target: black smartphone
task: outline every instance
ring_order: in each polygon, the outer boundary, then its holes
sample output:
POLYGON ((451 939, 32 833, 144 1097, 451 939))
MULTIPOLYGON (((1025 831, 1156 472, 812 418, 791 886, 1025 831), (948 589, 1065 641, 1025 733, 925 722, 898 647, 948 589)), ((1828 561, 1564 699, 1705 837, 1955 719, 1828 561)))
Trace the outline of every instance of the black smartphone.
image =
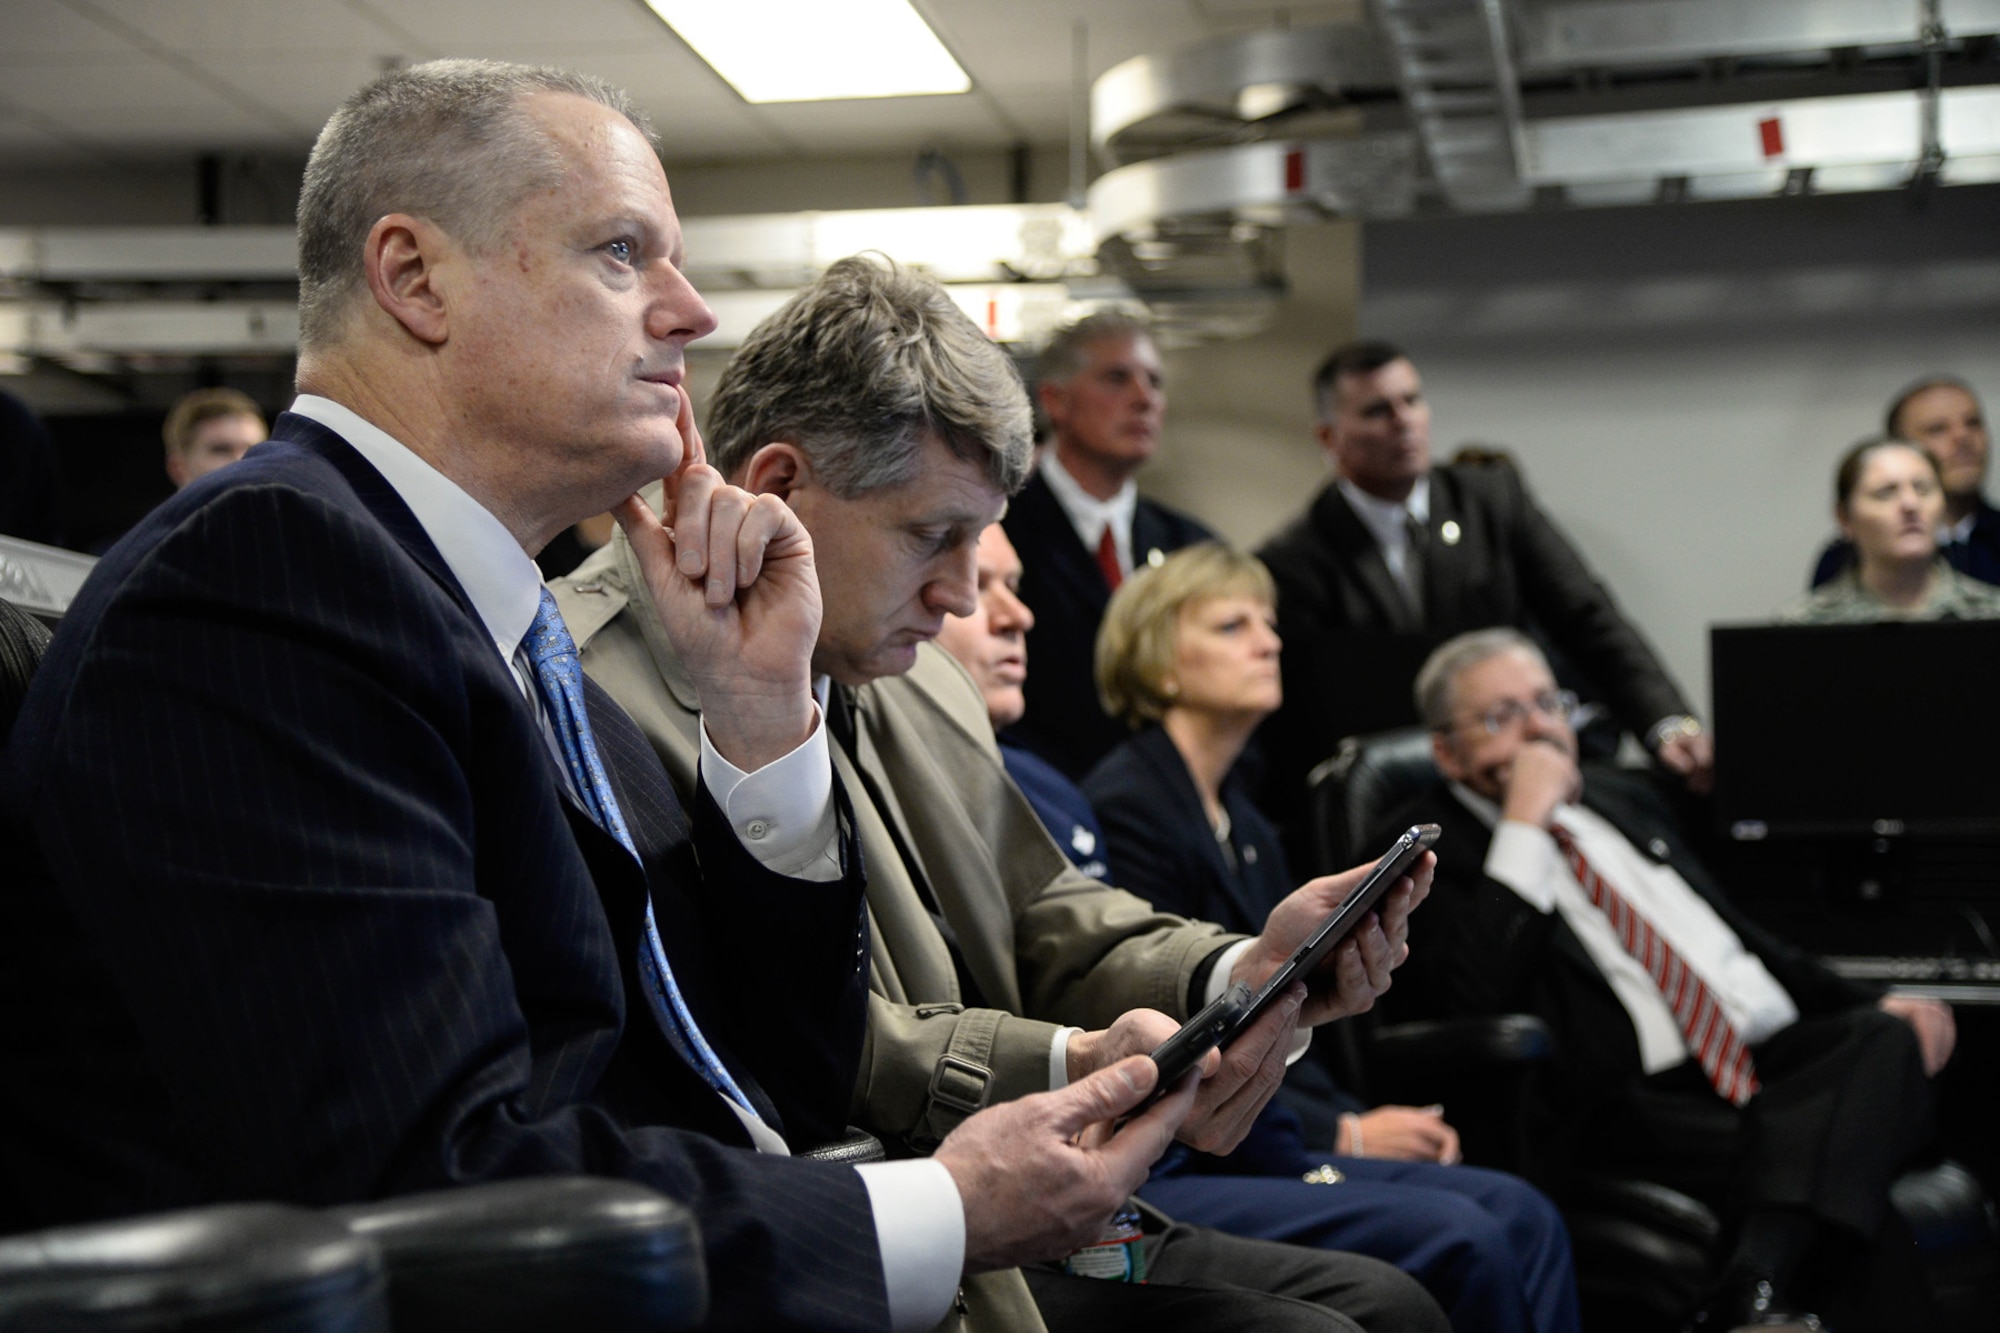
POLYGON ((1339 943, 1349 936, 1382 897, 1441 836, 1442 828, 1434 823, 1412 826, 1387 849, 1367 875, 1273 973, 1251 999, 1231 1030, 1221 1037, 1225 1044, 1239 1031, 1254 1023, 1266 1008, 1295 981, 1304 980, 1339 943))
POLYGON ((1239 982, 1231 986, 1149 1054, 1160 1072, 1156 1086, 1128 1115, 1137 1115, 1170 1091, 1195 1068, 1203 1056, 1233 1030, 1240 1015, 1251 1001, 1252 994, 1248 984, 1239 982))
POLYGON ((1363 879, 1253 995, 1246 983, 1236 983, 1192 1018, 1150 1054, 1161 1071, 1158 1084, 1128 1115, 1137 1115, 1173 1088, 1210 1048, 1230 1042, 1296 980, 1304 979, 1357 925, 1424 852, 1442 836, 1440 825, 1413 825, 1382 855, 1363 879))

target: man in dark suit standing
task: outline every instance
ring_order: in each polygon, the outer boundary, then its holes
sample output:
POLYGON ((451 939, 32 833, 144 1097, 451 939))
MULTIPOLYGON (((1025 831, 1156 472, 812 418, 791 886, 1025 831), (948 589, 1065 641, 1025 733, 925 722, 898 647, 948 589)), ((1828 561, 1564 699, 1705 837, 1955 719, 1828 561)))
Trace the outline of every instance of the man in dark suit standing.
MULTIPOLYGON (((1946 500, 1945 521, 1939 535, 1939 549, 1952 566, 1968 576, 1990 584, 2000 584, 2000 511, 1988 502, 1983 493, 1990 437, 1980 401, 1967 383, 1950 375, 1928 375, 1903 390, 1888 406, 1884 427, 1887 438, 1908 441, 1924 449, 1937 462, 1946 500)), ((1826 584, 1850 566, 1854 558, 1853 543, 1837 538, 1822 551, 1810 582, 1814 588, 1826 584)))
POLYGON ((1411 957, 1386 1005, 1397 1019, 1531 1012, 1549 1025, 1557 1042, 1555 1076, 1539 1088, 1534 1129, 1539 1173, 1559 1190, 1565 1166, 1620 1169, 1703 1198, 1723 1216, 1732 1245, 1708 1327, 1727 1328, 1785 1304, 1788 1291, 1820 1301, 1857 1275, 1877 1283, 1836 1327, 1922 1327, 1923 1283, 1912 1279, 1906 1233, 1897 1252, 1886 1198, 1890 1181, 1930 1135, 1930 1078, 1948 1061, 1955 1037, 1950 1010, 1938 1002, 1893 996, 1877 1001, 1743 917, 1700 863, 1647 775, 1579 765, 1569 717, 1576 700, 1560 689, 1538 649, 1518 631, 1493 628, 1443 644, 1418 675, 1416 698, 1446 782, 1385 824, 1442 823, 1434 906, 1412 925, 1411 957))
POLYGON ((1260 733, 1270 760, 1266 807, 1295 833, 1303 810, 1305 776, 1347 735, 1410 724, 1409 681, 1429 650, 1456 634, 1495 624, 1531 629, 1602 692, 1619 723, 1641 738, 1665 765, 1705 788, 1712 771, 1712 747, 1681 692, 1599 579, 1536 505, 1515 469, 1504 463, 1433 466, 1429 409, 1417 369, 1400 349, 1381 342, 1357 342, 1333 351, 1315 375, 1316 435, 1336 474, 1303 513, 1258 551, 1277 582, 1285 703, 1260 733))
POLYGON ((1036 624, 1027 641, 1038 667, 1028 688, 1028 712, 1007 738, 1042 756, 1075 781, 1125 735, 1125 729, 1105 714, 1097 698, 1093 668, 1096 634, 1111 593, 1133 570, 1214 535, 1197 520, 1138 494, 1136 475, 1159 448, 1166 401, 1159 355, 1145 324, 1127 313, 1107 310, 1060 329, 1039 358, 1035 390, 1052 435, 1026 485, 1012 500, 1002 522, 1023 563, 1021 596, 1036 608, 1036 624))
POLYGON ((866 952, 859 865, 808 677, 821 612, 809 538, 784 504, 732 489, 704 461, 683 379, 683 349, 715 322, 680 270, 680 231, 647 123, 621 92, 579 75, 486 62, 446 60, 385 75, 347 100, 316 143, 301 196, 301 397, 255 456, 186 488, 105 557, 63 622, 7 748, 0 819, 24 861, 6 883, 0 949, 0 1178, 17 1226, 251 1197, 326 1204, 501 1177, 578 1171, 638 1179, 689 1205, 703 1228, 717 1328, 926 1328, 947 1312, 962 1273, 1061 1253, 1093 1233, 1167 1143, 1192 1097, 1179 1093, 1105 1143, 1076 1135, 1133 1104, 1153 1080, 1142 1060, 969 1120, 925 1163, 849 1167, 789 1160, 785 1147, 841 1125, 861 1046, 866 952), (708 699, 699 790, 687 814, 633 724, 588 683, 530 556, 572 522, 614 506, 641 556, 649 598, 708 699), (665 523, 632 492, 667 477, 665 523))

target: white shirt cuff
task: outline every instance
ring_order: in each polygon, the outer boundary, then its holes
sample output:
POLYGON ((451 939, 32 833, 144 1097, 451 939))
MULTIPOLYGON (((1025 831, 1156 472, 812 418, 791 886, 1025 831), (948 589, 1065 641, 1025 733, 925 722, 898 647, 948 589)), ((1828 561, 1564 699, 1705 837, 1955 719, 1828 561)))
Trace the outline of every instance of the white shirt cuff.
POLYGON ((1509 888, 1532 907, 1545 915, 1555 910, 1555 880, 1551 872, 1551 860, 1560 856, 1553 838, 1545 828, 1519 821, 1503 819, 1497 822, 1484 868, 1486 875, 1509 888))
POLYGON ((748 774, 720 755, 703 724, 701 731, 700 775, 741 842, 759 863, 780 874, 811 881, 830 881, 840 878, 836 816, 832 796, 832 771, 825 725, 818 714, 812 734, 790 753, 748 774))
MULTIPOLYGON (((1209 971, 1203 997, 1203 1007, 1219 998, 1232 983, 1232 975, 1236 964, 1255 942, 1255 937, 1240 940, 1222 951, 1209 971)), ((1287 1067, 1295 1063, 1309 1050, 1312 1038, 1312 1028, 1300 1025, 1295 1031, 1286 1058, 1287 1067)))
POLYGON ((1234 967, 1255 942, 1254 936, 1240 940, 1224 949, 1216 959, 1208 974, 1200 1007, 1204 1007, 1218 999, 1232 983, 1234 967))
POLYGON ((1052 1040, 1049 1062, 1049 1091, 1057 1090, 1068 1086, 1067 1069, 1067 1048, 1071 1035, 1083 1030, 1076 1027, 1063 1027, 1058 1030, 1052 1040))
POLYGON ((936 1326, 948 1314, 960 1285, 964 1262, 965 1238, 964 1206, 949 1170, 932 1158, 861 1164, 857 1168, 869 1195, 882 1262, 892 1329, 899 1333, 915 1333, 936 1326))

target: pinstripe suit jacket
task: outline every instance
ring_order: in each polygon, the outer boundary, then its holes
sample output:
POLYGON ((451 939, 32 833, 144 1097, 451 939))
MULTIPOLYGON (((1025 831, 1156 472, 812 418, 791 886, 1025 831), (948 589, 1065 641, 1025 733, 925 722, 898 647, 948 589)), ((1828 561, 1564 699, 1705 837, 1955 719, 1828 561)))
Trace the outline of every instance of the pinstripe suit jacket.
POLYGON ((0 809, 28 864, 0 893, 0 1174, 22 1225, 234 1199, 271 1198, 321 1205, 504 1176, 576 1171, 638 1179, 691 1206, 706 1237, 716 1327, 881 1327, 887 1308, 866 1191, 852 1169, 757 1155, 726 1108, 628 1002, 648 886, 693 1008, 736 1072, 806 1116, 844 1112, 860 1035, 860 883, 800 885, 760 869, 703 794, 690 829, 649 746, 597 692, 591 716, 646 869, 570 801, 514 680, 442 559, 396 494, 345 442, 311 422, 285 416, 272 443, 173 499, 104 558, 64 622, 25 705, 7 755, 0 809), (703 968, 705 958, 741 959, 752 940, 785 979, 781 1003, 761 1003, 738 969, 703 968), (816 1080, 833 1089, 831 1112, 800 1092, 816 1080), (704 873, 730 892, 700 893, 704 873))

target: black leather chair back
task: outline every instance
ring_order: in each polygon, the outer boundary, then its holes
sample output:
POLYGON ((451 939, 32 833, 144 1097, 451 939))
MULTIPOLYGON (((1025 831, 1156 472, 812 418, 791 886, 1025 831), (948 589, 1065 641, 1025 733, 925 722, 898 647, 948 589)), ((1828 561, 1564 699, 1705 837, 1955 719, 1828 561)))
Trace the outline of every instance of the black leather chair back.
POLYGON ((1438 779, 1429 732, 1418 726, 1344 738, 1335 754, 1315 768, 1308 778, 1314 873, 1329 873, 1355 864, 1381 851, 1361 844, 1397 808, 1417 796, 1438 779))
POLYGON ((67 1333, 87 1329, 118 1333, 389 1333, 390 1323, 382 1257, 376 1245, 323 1214, 276 1204, 231 1204, 161 1215, 58 1229, 0 1239, 0 1328, 28 1333, 67 1333))
POLYGON ((42 622, 12 603, 0 599, 0 749, 5 746, 31 679, 51 639, 51 632, 42 622))

